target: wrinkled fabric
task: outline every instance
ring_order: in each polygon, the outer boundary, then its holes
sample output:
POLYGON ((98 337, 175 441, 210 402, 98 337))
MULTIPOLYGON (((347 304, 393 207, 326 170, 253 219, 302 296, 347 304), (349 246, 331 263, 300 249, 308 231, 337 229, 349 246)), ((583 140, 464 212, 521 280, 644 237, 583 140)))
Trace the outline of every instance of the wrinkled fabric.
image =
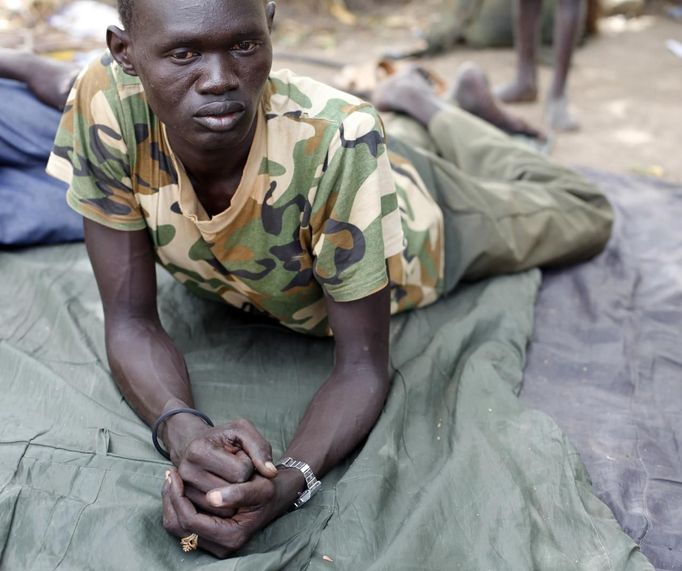
MULTIPOLYGON (((324 477, 322 490, 300 510, 285 515, 257 536, 235 557, 222 562, 203 552, 185 554, 162 527, 160 491, 168 464, 153 450, 149 430, 127 406, 110 377, 105 354, 102 309, 83 245, 73 245, 0 253, 0 524, 0 568, 10 570, 165 570, 194 568, 230 570, 319 569, 605 570, 653 569, 595 494, 576 451, 549 416, 526 408, 518 398, 539 279, 537 271, 479 282, 427 308, 397 317, 391 322, 393 386, 379 422, 354 456, 324 477)), ((198 407, 218 422, 242 416, 251 419, 273 445, 276 459, 293 434, 304 409, 332 366, 332 340, 308 338, 193 296, 166 275, 160 275, 159 309, 163 323, 186 356, 198 407)))
POLYGON ((585 174, 606 191, 617 212, 613 237, 605 252, 589 263, 564 271, 546 273, 537 308, 536 326, 524 381, 523 398, 531 405, 549 413, 575 443, 593 479, 596 492, 611 508, 626 531, 636 540, 658 570, 671 571, 682 570, 682 420, 682 234, 678 229, 682 214, 682 187, 643 178, 619 176, 588 170, 585 174))

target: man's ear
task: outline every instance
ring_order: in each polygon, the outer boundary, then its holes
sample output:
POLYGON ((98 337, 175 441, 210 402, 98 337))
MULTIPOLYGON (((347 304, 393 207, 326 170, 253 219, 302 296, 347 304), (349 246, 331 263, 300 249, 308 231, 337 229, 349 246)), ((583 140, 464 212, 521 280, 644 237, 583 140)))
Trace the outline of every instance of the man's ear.
POLYGON ((107 28, 107 44, 110 52, 115 61, 119 64, 125 73, 132 76, 137 76, 137 73, 131 60, 129 54, 131 47, 131 41, 128 32, 113 25, 107 28))
POLYGON ((272 32, 273 26, 276 10, 276 3, 273 1, 269 1, 266 6, 266 14, 268 22, 268 27, 271 33, 272 32))

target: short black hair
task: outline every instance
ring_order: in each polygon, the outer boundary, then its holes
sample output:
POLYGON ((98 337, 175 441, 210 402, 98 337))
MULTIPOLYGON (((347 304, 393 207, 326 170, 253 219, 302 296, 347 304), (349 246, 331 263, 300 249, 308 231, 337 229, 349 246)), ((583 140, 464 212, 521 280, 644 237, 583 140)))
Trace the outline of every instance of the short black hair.
POLYGON ((133 0, 118 0, 118 10, 120 18, 124 28, 129 31, 131 27, 132 21, 133 4, 133 0))

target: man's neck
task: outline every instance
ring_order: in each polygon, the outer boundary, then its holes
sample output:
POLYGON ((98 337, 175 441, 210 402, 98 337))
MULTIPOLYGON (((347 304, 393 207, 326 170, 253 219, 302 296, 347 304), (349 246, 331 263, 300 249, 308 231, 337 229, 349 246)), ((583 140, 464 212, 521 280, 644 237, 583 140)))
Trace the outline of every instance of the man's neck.
POLYGON ((223 181, 233 180, 238 177, 240 178, 246 164, 255 135, 257 124, 257 119, 255 119, 247 137, 239 147, 218 149, 207 151, 189 145, 182 139, 168 131, 168 137, 169 143, 173 151, 193 180, 208 184, 213 184, 223 181))

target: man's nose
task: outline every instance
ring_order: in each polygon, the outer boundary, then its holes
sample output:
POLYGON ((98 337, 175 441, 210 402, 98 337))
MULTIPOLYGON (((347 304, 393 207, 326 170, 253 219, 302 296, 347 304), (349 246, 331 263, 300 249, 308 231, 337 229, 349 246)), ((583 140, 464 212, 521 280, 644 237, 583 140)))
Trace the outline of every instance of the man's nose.
POLYGON ((239 85, 239 81, 229 54, 213 54, 209 56, 204 56, 204 65, 202 71, 202 75, 198 83, 199 91, 203 93, 214 94, 219 95, 237 89, 239 85))

